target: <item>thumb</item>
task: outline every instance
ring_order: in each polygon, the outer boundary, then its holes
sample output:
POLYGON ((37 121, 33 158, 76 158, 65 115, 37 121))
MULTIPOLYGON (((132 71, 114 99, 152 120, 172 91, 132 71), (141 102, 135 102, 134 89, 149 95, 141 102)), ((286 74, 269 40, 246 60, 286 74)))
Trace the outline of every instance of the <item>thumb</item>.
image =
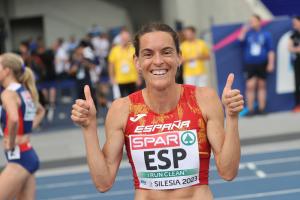
POLYGON ((85 98, 87 102, 92 102, 90 101, 94 102, 93 101, 91 94, 90 87, 87 85, 85 85, 84 88, 84 92, 85 98))
POLYGON ((229 91, 232 87, 234 80, 234 74, 232 73, 231 72, 228 76, 225 87, 223 88, 225 89, 229 89, 229 91))

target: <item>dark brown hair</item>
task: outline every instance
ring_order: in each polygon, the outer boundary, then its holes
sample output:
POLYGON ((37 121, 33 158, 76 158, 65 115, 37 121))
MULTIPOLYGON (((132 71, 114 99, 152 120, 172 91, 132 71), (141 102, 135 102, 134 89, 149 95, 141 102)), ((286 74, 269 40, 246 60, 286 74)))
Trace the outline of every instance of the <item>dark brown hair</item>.
POLYGON ((293 16, 293 19, 295 19, 299 21, 300 21, 300 15, 295 15, 297 16, 293 16))
POLYGON ((147 33, 155 32, 159 31, 168 33, 171 35, 174 42, 177 53, 181 52, 180 51, 179 46, 179 39, 177 34, 171 27, 166 24, 160 23, 156 23, 150 23, 143 26, 142 27, 136 34, 134 38, 133 44, 135 48, 135 55, 138 56, 139 56, 140 44, 140 37, 147 33))
POLYGON ((252 16, 254 17, 259 21, 261 21, 261 17, 257 14, 253 14, 252 16))
POLYGON ((189 30, 193 32, 194 33, 196 33, 196 28, 193 26, 188 26, 183 29, 185 30, 189 30))

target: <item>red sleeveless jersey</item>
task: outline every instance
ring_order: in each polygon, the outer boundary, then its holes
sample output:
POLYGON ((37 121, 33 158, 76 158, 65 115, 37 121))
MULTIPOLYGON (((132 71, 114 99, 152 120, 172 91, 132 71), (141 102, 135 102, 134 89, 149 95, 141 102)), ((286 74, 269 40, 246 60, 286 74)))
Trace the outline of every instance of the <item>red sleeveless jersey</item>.
POLYGON ((157 190, 182 188, 194 185, 208 184, 209 165, 211 148, 208 141, 206 128, 206 124, 196 100, 195 92, 197 87, 188 85, 182 85, 181 95, 178 104, 175 109, 167 113, 161 114, 155 113, 146 105, 142 95, 142 90, 129 95, 130 102, 130 110, 125 131, 125 143, 128 157, 133 171, 135 189, 157 189, 157 190))

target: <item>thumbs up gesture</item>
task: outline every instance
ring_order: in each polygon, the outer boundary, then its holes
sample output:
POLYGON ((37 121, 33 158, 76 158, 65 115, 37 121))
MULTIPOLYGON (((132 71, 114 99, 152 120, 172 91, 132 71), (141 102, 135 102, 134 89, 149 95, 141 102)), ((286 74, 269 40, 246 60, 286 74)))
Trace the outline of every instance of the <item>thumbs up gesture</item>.
POLYGON ((95 105, 92 98, 90 89, 88 85, 85 85, 84 89, 85 99, 86 100, 81 99, 77 99, 73 105, 72 108, 71 114, 71 118, 73 121, 73 122, 77 124, 83 128, 87 128, 92 126, 91 125, 95 126, 96 127, 97 126, 96 111, 95 105))
POLYGON ((232 89, 232 87, 234 80, 234 74, 232 73, 231 72, 228 76, 226 84, 223 90, 222 97, 222 102, 225 108, 226 115, 233 116, 237 116, 239 113, 244 107, 244 102, 243 97, 238 89, 232 89))

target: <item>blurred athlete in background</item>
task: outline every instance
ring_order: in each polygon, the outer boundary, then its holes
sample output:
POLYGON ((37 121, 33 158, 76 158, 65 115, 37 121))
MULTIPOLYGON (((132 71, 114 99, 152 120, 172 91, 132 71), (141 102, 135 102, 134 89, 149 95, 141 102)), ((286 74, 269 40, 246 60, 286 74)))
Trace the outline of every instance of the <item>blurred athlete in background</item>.
POLYGON ((20 56, 12 53, 7 53, 0 55, 0 81, 1 85, 4 89, 1 94, 1 100, 2 104, 1 111, 1 126, 4 136, 3 141, 5 150, 5 154, 8 162, 6 166, 0 175, 0 200, 25 199, 35 199, 35 194, 36 186, 34 174, 39 167, 39 160, 37 155, 30 143, 30 138, 29 136, 33 129, 36 128, 43 118, 45 112, 42 106, 39 104, 37 91, 33 74, 30 68, 24 66, 24 62, 20 56))

